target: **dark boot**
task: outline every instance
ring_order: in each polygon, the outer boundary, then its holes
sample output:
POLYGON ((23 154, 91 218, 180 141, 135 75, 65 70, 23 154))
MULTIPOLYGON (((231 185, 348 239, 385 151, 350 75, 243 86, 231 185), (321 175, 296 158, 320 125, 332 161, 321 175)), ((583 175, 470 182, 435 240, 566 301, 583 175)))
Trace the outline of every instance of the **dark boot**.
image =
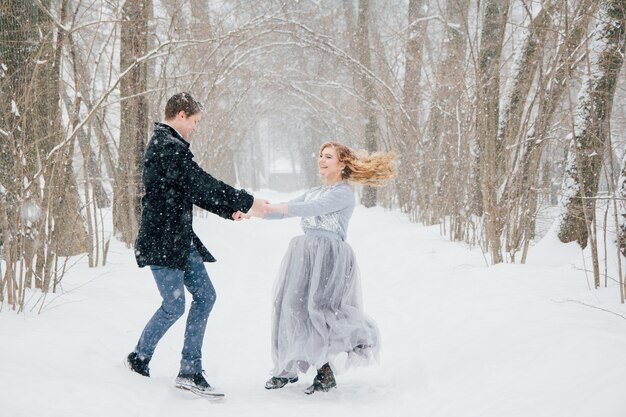
POLYGON ((265 384, 265 388, 268 389, 278 389, 283 387, 289 383, 294 383, 298 381, 298 377, 296 376, 291 378, 281 377, 273 377, 268 380, 265 384))
POLYGON ((307 388, 304 392, 310 395, 316 391, 320 391, 327 392, 332 388, 336 387, 336 381, 333 372, 328 363, 325 363, 321 368, 317 370, 317 374, 314 380, 312 385, 307 388))
POLYGON ((149 370, 149 360, 142 359, 136 352, 131 352, 127 357, 125 363, 128 368, 132 371, 146 377, 150 377, 149 370))
POLYGON ((175 381, 175 386, 178 388, 190 391, 198 395, 212 397, 224 397, 224 394, 216 392, 214 388, 207 382, 203 372, 191 374, 179 373, 175 381))

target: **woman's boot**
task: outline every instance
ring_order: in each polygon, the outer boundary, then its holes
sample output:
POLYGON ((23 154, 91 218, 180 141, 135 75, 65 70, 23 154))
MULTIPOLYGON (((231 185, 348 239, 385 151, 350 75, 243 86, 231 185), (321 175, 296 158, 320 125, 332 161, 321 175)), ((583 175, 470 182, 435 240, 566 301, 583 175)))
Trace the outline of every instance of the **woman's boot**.
POLYGON ((312 385, 307 388, 304 392, 307 394, 311 394, 317 391, 321 391, 326 392, 330 389, 336 387, 336 381, 333 372, 328 363, 325 363, 321 368, 317 370, 317 374, 314 380, 312 385))
POLYGON ((289 377, 291 378, 283 377, 273 377, 268 380, 265 385, 266 390, 267 389, 278 389, 283 387, 289 383, 294 383, 298 381, 298 377, 296 376, 294 377, 289 377))

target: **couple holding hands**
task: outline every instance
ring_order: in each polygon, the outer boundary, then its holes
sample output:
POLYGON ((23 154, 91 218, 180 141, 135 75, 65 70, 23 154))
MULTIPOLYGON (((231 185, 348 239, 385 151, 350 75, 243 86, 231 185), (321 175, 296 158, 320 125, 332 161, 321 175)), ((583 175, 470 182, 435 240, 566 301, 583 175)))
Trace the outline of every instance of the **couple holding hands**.
POLYGON ((192 230, 192 209, 194 205, 227 219, 240 220, 254 216, 269 219, 300 217, 304 234, 292 239, 279 270, 272 316, 272 375, 265 385, 266 389, 278 389, 298 380, 298 373, 304 373, 312 366, 318 370, 313 382, 304 392, 308 394, 337 387, 330 363, 339 354, 346 352, 350 359, 370 359, 378 356, 379 334, 376 324, 363 313, 358 269, 352 248, 345 242, 347 227, 355 205, 354 193, 350 182, 379 186, 394 176, 393 154, 356 155, 349 147, 329 141, 321 146, 318 165, 323 184, 286 203, 271 204, 217 180, 197 165, 189 148, 189 136, 201 120, 203 108, 191 95, 183 92, 173 95, 166 104, 164 121, 156 124, 144 156, 143 179, 145 194, 142 200, 142 216, 135 248, 136 260, 140 267, 149 266, 163 301, 145 327, 134 350, 127 356, 126 365, 134 372, 148 377, 150 362, 157 344, 166 332, 185 312, 185 287, 193 297, 186 324, 180 369, 174 385, 203 396, 222 397, 206 380, 201 364, 201 351, 208 317, 216 298, 215 290, 202 262, 216 261, 192 230))

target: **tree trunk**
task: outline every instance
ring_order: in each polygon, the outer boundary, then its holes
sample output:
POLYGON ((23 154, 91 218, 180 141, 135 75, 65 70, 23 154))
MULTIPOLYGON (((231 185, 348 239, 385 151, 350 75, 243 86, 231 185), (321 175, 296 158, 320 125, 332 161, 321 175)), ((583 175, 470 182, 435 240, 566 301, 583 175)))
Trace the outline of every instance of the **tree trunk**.
MULTIPOLYGON (((545 5, 535 17, 529 26, 519 54, 516 59, 512 70, 511 81, 504 98, 504 104, 500 117, 500 123, 498 133, 498 141, 503 149, 511 149, 508 157, 503 157, 503 161, 506 171, 497 187, 503 191, 498 196, 501 212, 500 219, 506 238, 506 249, 513 262, 522 242, 523 230, 527 225, 520 225, 517 221, 528 208, 517 205, 520 195, 515 193, 517 187, 509 181, 513 178, 513 171, 521 156, 522 147, 516 145, 516 141, 523 135, 522 117, 532 84, 543 56, 543 50, 547 33, 551 26, 551 19, 556 3, 554 2, 545 5)), ((528 215, 523 217, 529 219, 528 215)))
MULTIPOLYGON (((425 152, 429 159, 422 162, 420 172, 421 193, 431 200, 420 205, 422 221, 432 223, 440 221, 443 216, 456 216, 455 224, 461 224, 466 180, 462 171, 467 168, 468 154, 469 150, 466 139, 470 134, 462 109, 469 106, 466 93, 467 89, 463 64, 467 47, 467 36, 461 29, 465 26, 469 2, 451 1, 447 3, 445 16, 446 32, 441 45, 442 59, 437 65, 435 74, 436 92, 432 102, 427 126, 428 140, 424 140, 424 144, 430 151, 425 152)), ((453 235, 452 239, 461 239, 457 229, 453 235)))
MULTIPOLYGON (((65 152, 58 154, 63 156, 62 163, 62 169, 59 173, 59 193, 60 199, 57 198, 57 209, 54 213, 55 217, 55 254, 59 256, 70 256, 79 254, 87 251, 87 233, 85 220, 81 212, 81 202, 73 166, 74 146, 74 139, 68 145, 65 152)), ((57 34, 57 40, 55 57, 56 61, 53 86, 50 90, 51 96, 50 101, 55 111, 50 113, 54 115, 59 133, 59 141, 64 139, 61 128, 61 122, 60 74, 62 50, 66 37, 65 32, 61 31, 57 34)), ((65 23, 67 16, 68 0, 63 0, 60 15, 61 22, 65 23)))
MULTIPOLYGON (((11 243, 13 247, 3 249, 10 251, 13 262, 23 259, 24 268, 20 270, 19 285, 29 287, 34 276, 36 286, 46 291, 46 277, 52 276, 52 271, 45 268, 47 253, 76 254, 84 250, 84 225, 80 213, 80 203, 71 164, 71 153, 61 151, 48 165, 43 163, 48 157, 48 153, 64 139, 60 108, 60 75, 62 48, 66 32, 58 30, 49 15, 50 1, 41 2, 2 0, 0 4, 0 57, 4 65, 0 85, 1 97, 6 98, 1 105, 0 125, 8 140, 2 143, 1 149, 3 162, 0 174, 0 179, 7 190, 7 215, 12 234, 17 237, 11 243)), ((64 22, 67 10, 67 0, 61 2, 58 20, 64 22)))
MULTIPOLYGON (((44 169, 44 175, 46 186, 44 190, 44 199, 49 198, 53 223, 50 236, 51 244, 51 252, 58 256, 68 256, 77 255, 86 251, 86 231, 85 224, 81 211, 81 204, 72 163, 74 151, 74 141, 70 141, 44 169)), ((40 154, 44 156, 54 147, 65 139, 62 129, 60 91, 61 86, 60 81, 62 50, 67 34, 61 30, 56 35, 56 41, 53 41, 55 29, 52 20, 42 16, 42 21, 49 32, 49 40, 42 42, 42 49, 50 62, 50 66, 46 65, 36 74, 41 87, 39 97, 40 115, 37 119, 38 130, 40 135, 45 132, 51 135, 42 142, 44 151, 40 154)), ((59 19, 64 24, 67 17, 68 0, 62 0, 59 19)), ((49 283, 44 281, 43 291, 49 290, 49 283)), ((49 1, 45 6, 50 10, 49 1)), ((52 272, 48 269, 47 276, 52 272)))
MULTIPOLYGON (((378 149, 378 138, 379 130, 374 103, 376 96, 373 79, 362 72, 360 80, 364 99, 363 110, 366 119, 365 132, 365 146, 367 151, 371 153, 378 149)), ((369 37, 369 24, 371 4, 370 0, 359 0, 357 30, 357 51, 360 64, 371 71, 371 55, 369 37)), ((375 188, 370 186, 364 186, 361 202, 365 207, 372 207, 376 205, 377 196, 377 192, 375 188)))
POLYGON ((2 236, 2 257, 5 262, 3 274, 0 278, 0 299, 15 309, 18 302, 18 290, 15 271, 21 241, 18 237, 22 235, 22 226, 19 220, 21 198, 23 194, 24 172, 27 166, 22 144, 25 142, 27 124, 22 128, 23 116, 27 113, 26 93, 28 86, 26 80, 31 79, 34 68, 32 57, 35 52, 33 47, 37 42, 37 7, 34 1, 0 0, 0 63, 0 146, 0 229, 2 236))
POLYGON ((622 160, 622 166, 616 189, 618 201, 618 225, 619 223, 618 237, 617 241, 619 245, 619 248, 623 256, 626 256, 626 153, 624 153, 622 160))
MULTIPOLYGON (((82 128, 78 135, 78 141, 83 158, 87 168, 85 175, 89 180, 94 192, 96 203, 98 208, 104 208, 109 207, 111 203, 104 187, 100 163, 96 158, 93 151, 90 138, 92 130, 93 122, 90 121, 88 126, 82 128)), ((68 34, 68 47, 70 52, 74 75, 76 93, 80 93, 80 98, 81 102, 86 102, 88 111, 92 109, 89 88, 92 82, 92 77, 82 59, 79 51, 72 34, 68 34)), ((69 96, 66 94, 63 96, 68 114, 71 114, 71 110, 72 104, 69 96)))
POLYGON ((595 203, 606 140, 608 133, 608 123, 611 113, 618 76, 623 63, 623 56, 625 47, 624 34, 625 5, 621 0, 605 0, 600 5, 600 14, 590 47, 590 67, 589 72, 583 81, 576 110, 574 114, 573 138, 571 142, 562 190, 563 197, 561 201, 562 213, 559 219, 559 239, 565 243, 576 241, 584 248, 588 240, 588 227, 594 220, 595 203))
POLYGON ((528 97, 540 58, 543 52, 542 48, 545 42, 547 32, 550 27, 551 17, 556 3, 552 2, 542 8, 529 25, 528 30, 519 55, 512 70, 511 83, 508 89, 501 115, 500 123, 498 129, 498 141, 505 147, 513 143, 519 131, 526 102, 528 97))
MULTIPOLYGON (((143 63, 134 67, 120 82, 121 106, 120 141, 118 160, 118 167, 115 180, 113 216, 114 228, 120 239, 130 246, 136 238, 141 213, 142 181, 142 161, 146 140, 149 133, 148 120, 149 111, 147 98, 144 93, 147 89, 147 64, 143 63)), ((122 9, 120 61, 121 72, 134 63, 137 58, 148 52, 148 22, 152 12, 152 0, 127 0, 122 9)))
POLYGON ((417 145, 418 141, 419 123, 420 84, 423 62, 422 56, 427 26, 427 21, 418 19, 425 17, 426 0, 410 0, 408 7, 408 35, 406 43, 403 95, 403 106, 410 120, 404 119, 402 131, 402 136, 398 142, 399 152, 401 158, 398 168, 398 175, 396 182, 398 201, 401 209, 406 213, 414 211, 416 205, 417 193, 415 189, 417 185, 418 171, 418 152, 417 145))
MULTIPOLYGON (((594 13, 595 3, 591 0, 582 0, 575 12, 571 26, 566 25, 565 38, 559 43, 552 66, 546 71, 547 75, 540 86, 538 107, 535 118, 526 134, 522 154, 516 168, 513 172, 507 199, 512 200, 517 200, 513 203, 518 207, 519 214, 515 226, 518 230, 518 245, 523 245, 522 262, 525 262, 529 242, 534 233, 534 227, 537 210, 537 184, 541 159, 551 128, 551 123, 558 105, 561 101, 567 85, 566 80, 570 73, 572 65, 576 60, 574 54, 586 32, 590 15, 594 13)), ((564 5, 564 13, 567 19, 568 11, 564 5)))
POLYGON ((478 85, 476 124, 476 134, 479 153, 479 180, 481 185, 483 213, 483 219, 486 235, 486 242, 494 264, 502 262, 501 243, 502 224, 500 209, 498 205, 498 181, 502 172, 502 145, 497 139, 499 110, 500 60, 509 8, 509 1, 488 0, 485 5, 481 38, 477 77, 478 85))

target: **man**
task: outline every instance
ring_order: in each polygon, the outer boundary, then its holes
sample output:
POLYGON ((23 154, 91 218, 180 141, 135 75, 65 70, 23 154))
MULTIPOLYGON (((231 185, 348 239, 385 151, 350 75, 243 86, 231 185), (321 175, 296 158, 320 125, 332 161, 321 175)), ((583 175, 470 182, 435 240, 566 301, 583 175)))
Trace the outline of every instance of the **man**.
POLYGON ((192 230, 192 209, 195 205, 227 219, 241 220, 242 214, 249 211, 265 212, 268 204, 265 200, 256 199, 245 191, 236 189, 214 178, 197 165, 190 150, 189 137, 202 118, 202 106, 189 94, 184 92, 173 95, 166 104, 164 121, 156 124, 145 154, 143 178, 146 193, 142 200, 142 216, 135 248, 136 259, 139 267, 149 266, 163 301, 160 307, 146 325, 134 350, 128 356, 126 362, 130 370, 149 378, 149 364, 157 344, 173 323, 183 315, 185 310, 184 287, 190 292, 193 299, 187 320, 180 369, 175 383, 176 387, 189 390, 198 394, 223 396, 215 393, 203 375, 201 360, 201 352, 207 320, 216 298, 215 291, 203 263, 216 261, 192 230))

